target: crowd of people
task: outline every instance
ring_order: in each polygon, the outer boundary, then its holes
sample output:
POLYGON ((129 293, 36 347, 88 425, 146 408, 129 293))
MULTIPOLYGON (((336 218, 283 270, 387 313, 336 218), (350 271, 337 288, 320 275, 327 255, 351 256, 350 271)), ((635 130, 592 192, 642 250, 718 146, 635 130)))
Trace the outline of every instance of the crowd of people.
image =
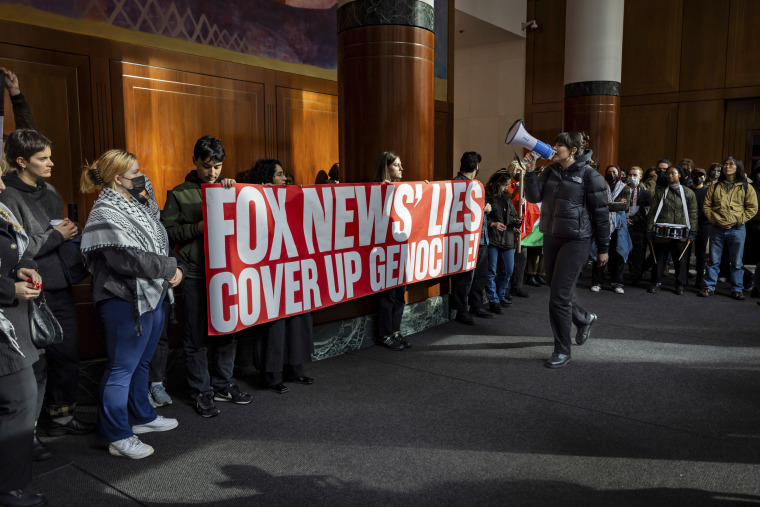
MULTIPOLYGON (((239 181, 221 175, 226 153, 221 140, 203 135, 193 146, 192 167, 181 183, 168 192, 165 207, 160 211, 151 183, 133 154, 114 148, 81 170, 80 192, 98 194, 83 229, 74 216, 65 216, 63 201, 57 189, 46 181, 54 171, 53 143, 37 130, 14 73, 3 69, 17 128, 4 140, 0 192, 0 455, 0 505, 42 505, 44 497, 27 489, 33 460, 48 460, 53 454, 36 438, 37 424, 52 436, 96 434, 111 455, 139 459, 154 454, 154 448, 140 440, 140 434, 173 430, 180 422, 157 414, 155 408, 173 403, 164 385, 168 353, 167 318, 175 303, 174 289, 180 287, 185 314, 183 343, 187 386, 197 415, 208 418, 221 414, 216 403, 249 404, 254 397, 240 388, 233 376, 237 346, 235 333, 208 339, 204 235, 201 184, 216 183, 228 189, 239 181), (93 300, 103 325, 107 360, 99 391, 96 424, 77 418, 78 331, 72 286, 90 274, 93 300), (30 307, 44 299, 62 328, 63 340, 37 349, 31 340, 30 307)), ((747 286, 743 263, 755 264, 760 254, 760 220, 757 216, 760 165, 746 177, 742 161, 732 156, 704 171, 687 159, 674 165, 665 157, 644 173, 640 167, 607 166, 602 177, 584 133, 571 132, 559 134, 549 166, 538 167, 533 152, 494 173, 485 184, 485 202, 476 268, 451 276, 450 306, 458 323, 476 325, 476 318, 491 319, 512 305, 512 297, 529 297, 522 284, 550 287, 549 318, 554 336, 554 352, 544 365, 559 369, 570 360, 573 325, 576 345, 586 342, 597 316, 583 308, 574 294, 579 275, 591 261, 592 292, 601 292, 608 272, 612 291, 623 294, 626 265, 629 285, 638 285, 651 270, 649 293, 659 292, 673 262, 676 294, 685 294, 691 256, 696 256, 696 285, 700 297, 712 296, 721 275, 730 279, 732 297, 740 301, 747 286)), ((312 315, 308 312, 257 326, 253 357, 262 388, 278 394, 288 393, 287 383, 310 385, 316 381, 304 373, 314 351, 312 315)), ((402 285, 376 294, 378 344, 396 352, 413 346, 401 332, 406 287, 402 285)), ((263 185, 293 184, 278 160, 264 158, 242 173, 239 182, 263 185)), ((392 183, 402 180, 403 168, 399 154, 389 151, 379 156, 373 182, 392 183)), ((477 178, 483 158, 474 151, 462 154, 457 181, 477 178)), ((340 183, 339 165, 335 163, 323 183, 340 183)), ((748 280, 757 296, 760 280, 748 280)))

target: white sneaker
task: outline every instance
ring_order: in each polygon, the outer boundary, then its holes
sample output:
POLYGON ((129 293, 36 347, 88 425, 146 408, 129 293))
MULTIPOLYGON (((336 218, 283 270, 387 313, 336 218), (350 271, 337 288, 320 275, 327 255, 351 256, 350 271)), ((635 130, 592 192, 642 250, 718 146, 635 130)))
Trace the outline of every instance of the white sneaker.
POLYGON ((156 432, 167 431, 176 428, 178 425, 178 421, 172 418, 168 418, 158 415, 155 420, 145 424, 137 425, 132 426, 133 434, 142 434, 152 432, 156 432))
POLYGON ((599 285, 593 285, 590 287, 590 291, 595 292, 600 292, 601 288, 599 285))
POLYGON ((114 456, 122 456, 134 459, 140 459, 149 456, 155 452, 152 446, 142 443, 137 436, 134 435, 130 437, 110 443, 109 448, 109 453, 114 456))
POLYGON ((620 294, 624 294, 624 289, 621 287, 615 287, 614 290, 615 293, 620 294))

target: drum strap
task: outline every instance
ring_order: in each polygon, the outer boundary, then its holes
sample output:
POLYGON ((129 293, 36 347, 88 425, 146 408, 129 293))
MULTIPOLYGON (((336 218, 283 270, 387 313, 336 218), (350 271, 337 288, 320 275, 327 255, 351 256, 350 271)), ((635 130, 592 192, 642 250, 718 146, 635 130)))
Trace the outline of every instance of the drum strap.
MULTIPOLYGON (((690 229, 690 223, 684 191, 682 185, 679 185, 679 189, 685 217, 686 223, 687 228, 690 229)), ((662 198, 657 209, 654 219, 654 223, 657 223, 657 220, 669 191, 669 188, 666 188, 662 198)))

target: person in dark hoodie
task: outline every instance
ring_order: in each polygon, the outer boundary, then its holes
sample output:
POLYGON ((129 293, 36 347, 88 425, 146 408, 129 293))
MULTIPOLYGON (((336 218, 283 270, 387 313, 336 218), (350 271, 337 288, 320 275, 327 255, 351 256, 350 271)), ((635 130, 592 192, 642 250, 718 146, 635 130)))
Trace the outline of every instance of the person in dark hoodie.
POLYGON ((205 282, 204 230, 201 185, 209 183, 220 183, 227 189, 236 183, 234 179, 224 178, 221 174, 226 152, 220 140, 210 136, 202 136, 195 144, 192 158, 195 169, 187 174, 184 182, 168 192, 161 220, 167 232, 172 247, 178 246, 180 255, 189 266, 183 286, 183 297, 185 308, 185 333, 183 343, 186 361, 187 379, 195 405, 196 412, 203 417, 213 417, 220 413, 214 402, 225 401, 237 404, 249 404, 252 400, 252 396, 238 388, 232 376, 235 358, 236 342, 234 334, 214 337, 212 342, 207 346, 207 296, 205 282), (209 359, 213 362, 209 369, 209 359))
POLYGON ((73 294, 60 260, 64 248, 71 248, 66 244, 79 236, 81 231, 78 225, 64 216, 63 201, 58 191, 44 180, 52 175, 51 141, 37 131, 30 129, 20 129, 11 133, 5 145, 6 159, 14 172, 9 173, 4 179, 7 189, 0 196, 0 201, 7 206, 18 219, 29 237, 28 253, 34 258, 41 276, 45 278, 45 297, 48 305, 63 328, 64 334, 62 343, 46 347, 44 356, 35 367, 35 374, 48 377, 44 400, 44 409, 51 419, 47 424, 47 433, 52 436, 88 434, 95 430, 94 424, 84 422, 75 417, 78 383, 79 358, 78 351, 78 333, 73 294))
POLYGON ((589 256, 592 240, 596 243, 598 264, 607 264, 610 235, 609 213, 606 184, 604 178, 588 164, 593 153, 588 149, 588 135, 580 132, 563 132, 555 140, 553 162, 537 177, 535 171, 536 153, 530 152, 524 159, 526 170, 524 181, 527 201, 541 204, 540 230, 544 236, 545 269, 550 287, 549 313, 554 339, 554 352, 544 365, 549 368, 564 367, 571 360, 571 325, 575 324, 577 331, 575 338, 577 345, 582 345, 589 338, 591 325, 598 319, 596 315, 585 310, 575 296, 575 284, 589 256))

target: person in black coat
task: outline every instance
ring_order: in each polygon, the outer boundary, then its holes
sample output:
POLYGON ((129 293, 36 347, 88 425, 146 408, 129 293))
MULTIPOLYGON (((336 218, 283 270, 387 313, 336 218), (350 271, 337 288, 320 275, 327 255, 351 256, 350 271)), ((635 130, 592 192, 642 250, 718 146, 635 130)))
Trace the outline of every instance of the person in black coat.
POLYGON ((508 283, 513 273, 514 263, 515 233, 521 222, 511 200, 508 189, 512 181, 512 175, 506 171, 497 171, 489 180, 486 185, 486 196, 492 207, 489 217, 490 222, 488 232, 489 236, 488 255, 489 266, 488 281, 486 289, 490 312, 501 313, 501 307, 512 303, 506 299, 508 283))
POLYGON ((526 173, 524 180, 527 202, 542 203, 541 209, 540 230, 544 236, 545 267, 550 288, 549 313, 554 339, 554 352, 544 365, 549 368, 558 368, 566 365, 571 357, 571 323, 577 327, 576 342, 580 346, 588 339, 591 327, 597 319, 596 315, 585 310, 575 296, 575 286, 580 273, 588 259, 592 240, 596 242, 599 266, 607 263, 610 237, 609 211, 607 196, 607 185, 603 177, 590 166, 591 152, 588 148, 588 135, 578 132, 566 132, 560 134, 555 141, 553 163, 546 168, 538 178, 535 173, 535 165, 538 155, 531 151, 524 159, 526 173))
MULTIPOLYGON (((304 364, 309 363, 314 350, 313 337, 313 320, 310 312, 289 316, 259 326, 262 335, 254 343, 254 361, 261 376, 261 383, 269 390, 279 394, 287 393, 290 389, 282 382, 293 382, 305 385, 313 384, 316 380, 304 374, 304 364)), ((257 161, 252 168, 242 174, 241 182, 266 185, 286 185, 286 176, 279 161, 274 159, 263 159, 257 161)))
MULTIPOLYGON (((0 204, 0 457, 0 505, 15 506, 19 505, 32 506, 45 504, 44 496, 25 488, 32 478, 32 463, 33 443, 36 415, 37 384, 32 366, 40 357, 31 340, 28 308, 29 300, 40 296, 42 280, 31 257, 25 254, 28 238, 15 217, 6 207, 0 204)), ((6 187, 0 179, 0 192, 6 187)))

